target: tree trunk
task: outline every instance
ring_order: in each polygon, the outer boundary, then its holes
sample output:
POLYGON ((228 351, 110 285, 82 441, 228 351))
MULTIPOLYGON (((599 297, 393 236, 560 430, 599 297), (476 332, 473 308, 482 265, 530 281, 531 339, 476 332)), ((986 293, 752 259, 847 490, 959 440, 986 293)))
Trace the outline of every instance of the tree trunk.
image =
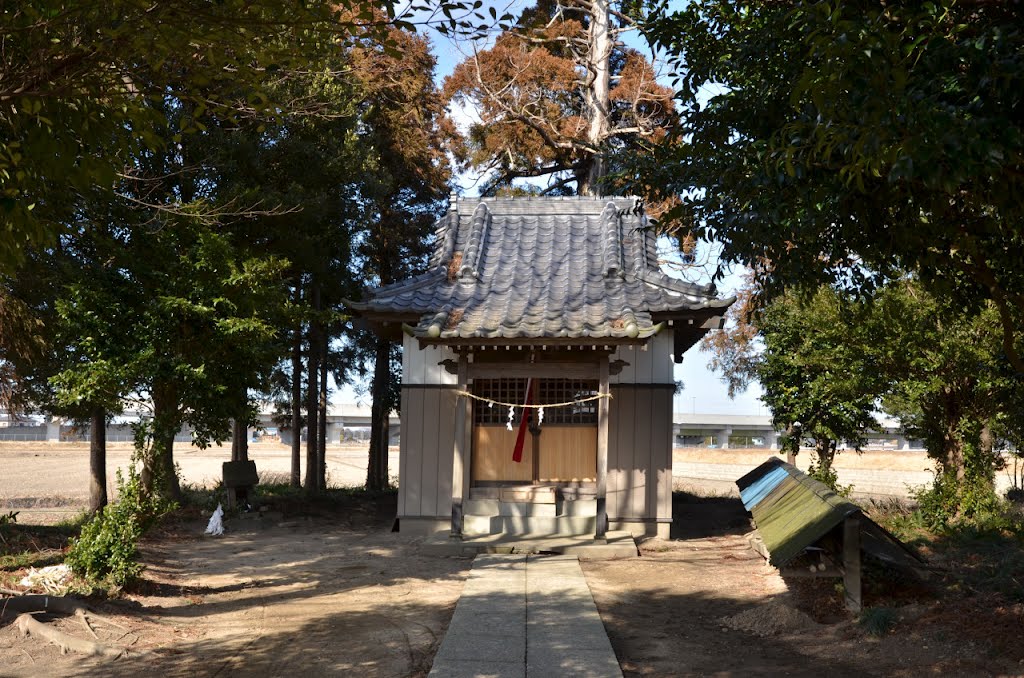
POLYGON ((301 486, 301 436, 302 420, 301 411, 302 389, 302 360, 301 355, 302 335, 301 326, 295 330, 291 359, 292 363, 291 402, 291 486, 297 488, 301 486))
POLYGON ((587 141, 593 148, 598 149, 588 163, 586 180, 580 182, 579 191, 581 195, 599 195, 601 191, 601 183, 607 172, 605 160, 602 149, 609 132, 610 84, 610 56, 614 46, 610 23, 610 0, 593 0, 588 35, 589 51, 587 68, 589 72, 589 87, 585 88, 589 122, 587 141))
POLYGON ((327 332, 322 326, 318 332, 320 336, 320 362, 318 416, 318 489, 327 490, 326 473, 326 454, 328 395, 327 376, 327 332))
POLYGON ((815 444, 815 451, 817 458, 817 462, 820 472, 823 477, 827 476, 831 469, 834 459, 836 447, 834 441, 827 439, 816 439, 815 444))
POLYGON ((371 428, 366 488, 371 491, 381 491, 387 487, 388 479, 387 457, 389 429, 388 412, 390 403, 388 396, 391 376, 390 363, 390 342, 379 338, 376 340, 374 374, 371 386, 372 405, 371 410, 371 428))
POLYGON ((787 463, 796 466, 796 459, 800 449, 801 439, 800 430, 792 425, 788 425, 786 432, 786 445, 787 463))
POLYGON ((180 428, 180 424, 165 431, 163 437, 163 451, 160 457, 162 461, 163 492, 165 497, 179 503, 181 499, 180 483, 174 461, 173 451, 176 434, 180 428))
POLYGON ((942 405, 939 411, 942 418, 942 430, 943 455, 942 461, 944 474, 954 474, 958 485, 962 486, 966 477, 964 441, 960 432, 961 409, 957 395, 952 388, 946 387, 943 392, 942 405))
POLYGON ((995 472, 997 467, 996 446, 996 438, 989 420, 981 428, 979 439, 979 444, 980 462, 984 465, 983 474, 985 479, 990 487, 994 489, 995 472))
POLYGON ((92 410, 91 419, 90 442, 90 512, 96 513, 103 509, 108 503, 106 484, 106 411, 99 406, 92 410))
POLYGON ((232 452, 231 461, 248 461, 248 429, 247 422, 236 418, 232 423, 232 452))
POLYGON ((152 395, 154 416, 152 424, 152 442, 149 452, 143 459, 142 483, 145 490, 167 499, 178 501, 181 495, 179 482, 174 464, 173 455, 174 439, 182 424, 179 414, 179 404, 173 387, 165 384, 154 385, 152 395))
MULTIPOLYGON (((318 320, 313 319, 309 325, 307 368, 307 424, 306 467, 305 485, 307 492, 312 494, 318 492, 319 465, 318 456, 318 415, 319 407, 318 403, 319 395, 318 379, 319 375, 319 351, 318 320)), ((311 293, 314 311, 319 311, 319 288, 314 281, 311 293)))

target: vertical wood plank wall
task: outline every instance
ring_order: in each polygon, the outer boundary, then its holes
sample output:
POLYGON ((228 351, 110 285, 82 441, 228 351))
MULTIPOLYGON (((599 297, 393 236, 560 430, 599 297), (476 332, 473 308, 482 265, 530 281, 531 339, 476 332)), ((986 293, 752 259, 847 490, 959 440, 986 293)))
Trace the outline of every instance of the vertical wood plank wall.
POLYGON ((671 418, 673 390, 667 386, 659 388, 648 385, 620 385, 611 386, 614 406, 610 409, 609 454, 607 485, 607 508, 610 520, 644 520, 667 519, 671 517, 671 418))
POLYGON ((402 386, 401 436, 399 468, 400 480, 398 499, 398 516, 450 518, 452 502, 452 478, 455 425, 454 414, 457 397, 453 388, 421 388, 402 386))
POLYGON ((516 480, 530 482, 533 476, 533 435, 526 434, 524 441, 523 457, 520 463, 513 462, 512 456, 518 433, 518 428, 508 431, 504 425, 475 425, 473 428, 471 477, 473 481, 516 480))
POLYGON ((401 432, 399 470, 398 516, 432 518, 450 520, 452 504, 452 481, 457 375, 448 373, 439 363, 446 359, 455 359, 455 354, 447 348, 430 347, 421 350, 415 340, 406 336, 403 347, 403 386, 401 396, 401 432))
POLYGON ((540 447, 538 476, 540 481, 597 481, 597 459, 596 455, 598 430, 596 426, 571 425, 567 426, 550 425, 542 427, 540 438, 540 447))
POLYGON ((671 518, 672 454, 672 417, 674 388, 673 335, 669 328, 656 335, 648 344, 646 348, 620 347, 610 358, 627 362, 619 374, 610 376, 610 385, 613 398, 610 410, 609 455, 607 486, 607 509, 610 520, 667 520, 671 518))
POLYGON ((621 384, 641 384, 674 383, 673 371, 674 365, 672 356, 673 346, 673 330, 665 329, 649 341, 645 350, 641 347, 621 346, 611 356, 611 361, 622 360, 627 363, 618 375, 610 375, 609 380, 610 385, 621 384))

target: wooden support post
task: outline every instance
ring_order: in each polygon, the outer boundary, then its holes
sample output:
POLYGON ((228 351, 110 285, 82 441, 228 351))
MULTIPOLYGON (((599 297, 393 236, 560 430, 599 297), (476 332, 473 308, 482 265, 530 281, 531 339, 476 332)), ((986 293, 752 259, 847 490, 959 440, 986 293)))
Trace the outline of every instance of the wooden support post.
POLYGON ((843 527, 843 573, 846 607, 850 612, 859 613, 862 607, 861 566, 860 523, 859 513, 855 513, 844 520, 843 527))
MULTIPOLYGON (((467 433, 470 403, 470 398, 463 396, 456 396, 455 426, 453 460, 452 493, 451 538, 462 538, 463 514, 463 503, 468 493, 468 484, 466 480, 468 475, 469 465, 467 445, 467 433)), ((458 391, 467 391, 468 375, 468 357, 466 353, 460 353, 458 363, 458 391)))
POLYGON ((600 361, 599 372, 599 393, 604 397, 598 398, 597 473, 596 504, 597 511, 595 540, 605 540, 608 526, 608 519, 606 505, 609 429, 609 400, 607 396, 609 392, 609 356, 603 356, 600 361))

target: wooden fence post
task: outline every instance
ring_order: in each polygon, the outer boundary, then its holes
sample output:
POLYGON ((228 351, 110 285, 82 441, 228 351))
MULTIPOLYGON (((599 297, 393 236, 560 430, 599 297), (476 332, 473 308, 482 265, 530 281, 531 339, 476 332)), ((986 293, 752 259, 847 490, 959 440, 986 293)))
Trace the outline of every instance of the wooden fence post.
POLYGON ((861 562, 860 523, 859 513, 855 513, 844 520, 843 527, 843 572, 846 608, 851 612, 859 613, 862 607, 861 562))

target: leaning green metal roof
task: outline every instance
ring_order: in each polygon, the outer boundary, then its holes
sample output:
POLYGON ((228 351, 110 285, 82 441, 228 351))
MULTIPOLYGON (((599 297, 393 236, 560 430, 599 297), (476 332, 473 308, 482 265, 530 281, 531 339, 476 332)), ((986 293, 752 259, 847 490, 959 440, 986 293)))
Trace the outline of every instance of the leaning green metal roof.
POLYGON ((920 558, 892 535, 862 514, 859 506, 840 497, 828 487, 775 456, 736 481, 744 505, 751 513, 758 531, 770 555, 769 562, 776 567, 782 567, 825 536, 848 517, 859 513, 861 528, 861 546, 864 551, 893 565, 915 568, 920 564, 920 558))
POLYGON ((658 268, 655 237, 637 198, 480 198, 454 201, 446 215, 438 222, 435 251, 427 272, 401 282, 371 290, 361 302, 347 302, 351 308, 367 316, 408 319, 407 332, 424 341, 520 340, 525 339, 643 341, 661 330, 660 318, 687 313, 699 320, 722 314, 735 298, 718 299, 713 285, 698 285, 670 277, 658 268))
MULTIPOLYGON (((778 568, 784 565, 827 534, 847 517, 860 512, 860 508, 838 496, 826 486, 788 465, 781 465, 775 467, 763 480, 772 484, 771 489, 748 508, 752 515, 758 530, 770 554, 770 562, 778 568)), ((747 497, 759 486, 756 482, 740 494, 747 506, 747 497)))

